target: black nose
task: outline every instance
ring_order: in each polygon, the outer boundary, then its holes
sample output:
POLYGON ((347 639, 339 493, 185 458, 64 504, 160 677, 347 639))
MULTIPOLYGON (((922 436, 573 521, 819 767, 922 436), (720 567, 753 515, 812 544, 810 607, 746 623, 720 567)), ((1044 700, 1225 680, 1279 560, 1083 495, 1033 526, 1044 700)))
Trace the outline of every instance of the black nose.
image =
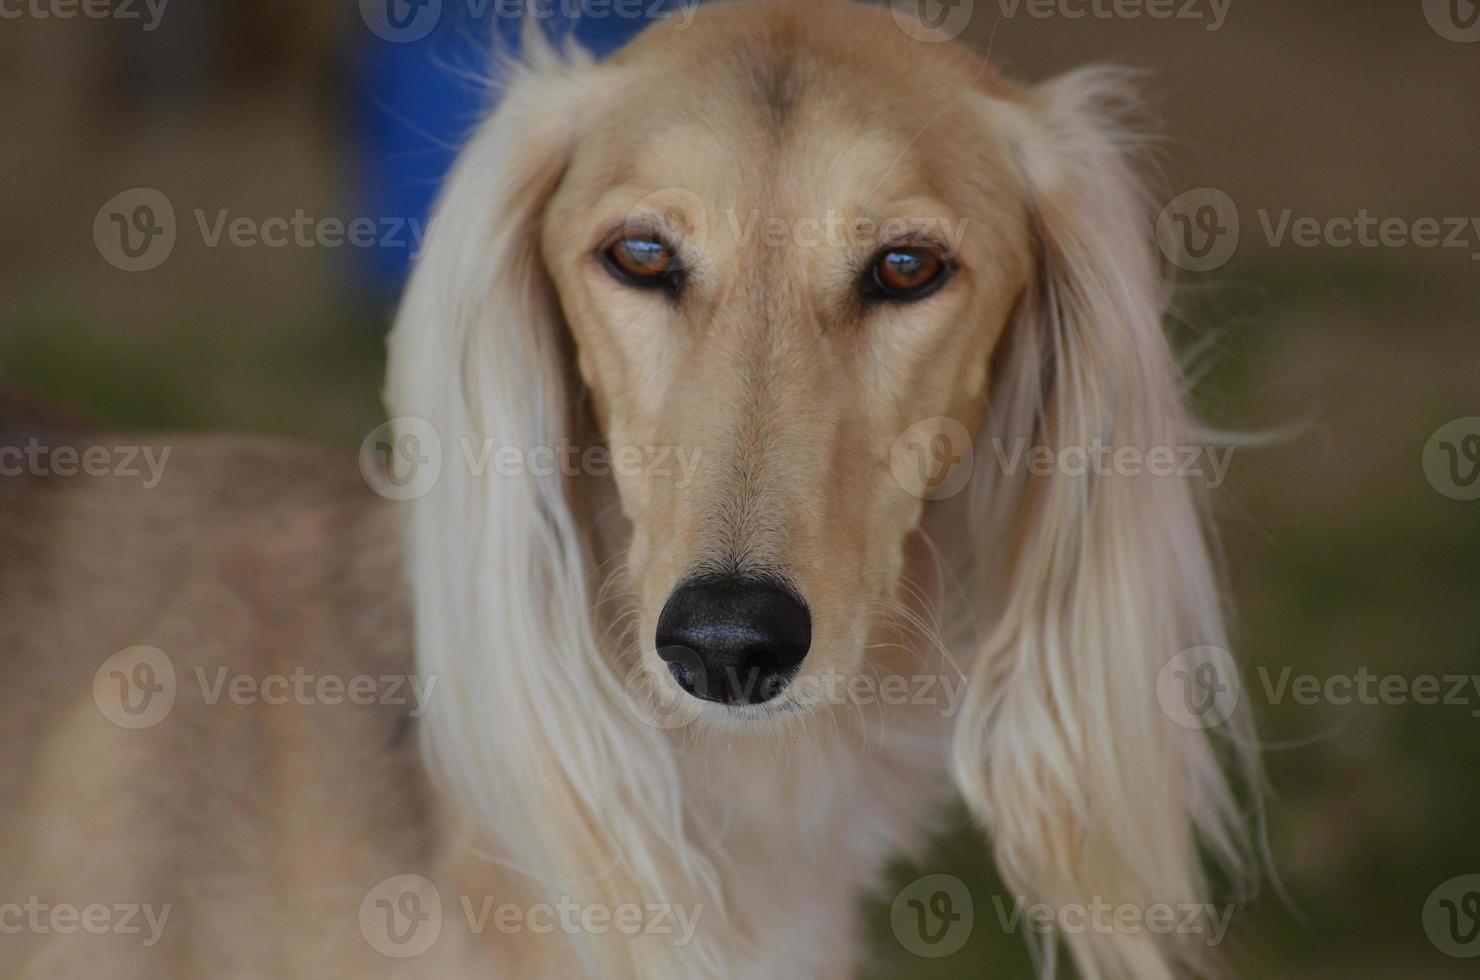
POLYGON ((774 582, 761 579, 728 576, 695 578, 679 586, 668 599, 658 620, 656 647, 679 686, 697 698, 727 704, 759 704, 773 699, 784 690, 808 651, 811 638, 811 618, 805 603, 790 590, 774 582))

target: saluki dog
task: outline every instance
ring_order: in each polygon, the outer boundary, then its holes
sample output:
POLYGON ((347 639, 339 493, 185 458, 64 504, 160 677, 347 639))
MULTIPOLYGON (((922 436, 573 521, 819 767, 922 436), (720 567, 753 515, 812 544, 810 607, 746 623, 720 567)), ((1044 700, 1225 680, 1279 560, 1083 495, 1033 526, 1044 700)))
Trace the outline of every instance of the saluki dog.
MULTIPOLYGON (((1010 891, 1047 908, 1189 906, 1249 862, 1250 738, 1236 704, 1215 703, 1218 725, 1167 711, 1166 667, 1213 699, 1231 697, 1221 588, 1201 489, 1185 477, 1119 464, 1201 439, 1163 323, 1169 297, 1124 74, 1091 68, 1030 88, 1006 82, 972 52, 882 8, 831 0, 709 4, 648 30, 606 61, 527 32, 520 56, 498 69, 501 95, 450 173, 389 341, 388 426, 362 458, 253 439, 197 438, 151 442, 159 478, 62 472, 119 435, 11 415, 4 444, 37 450, 26 472, 0 479, 0 974, 9 977, 850 977, 863 954, 859 907, 892 857, 920 852, 954 793, 965 801, 1010 891), (1099 446, 1114 465, 1076 465, 1099 446)), ((1119 926, 1032 934, 1045 975, 1065 948, 1083 976, 1152 980, 1208 970, 1203 936, 1119 926)))

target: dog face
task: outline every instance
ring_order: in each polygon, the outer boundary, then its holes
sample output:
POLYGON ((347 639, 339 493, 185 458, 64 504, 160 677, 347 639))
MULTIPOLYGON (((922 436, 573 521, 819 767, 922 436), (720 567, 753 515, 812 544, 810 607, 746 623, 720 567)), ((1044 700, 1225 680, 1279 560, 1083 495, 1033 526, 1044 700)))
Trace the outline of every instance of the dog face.
POLYGON ((576 143, 541 228, 542 254, 573 339, 580 373, 609 448, 646 464, 613 467, 632 535, 627 567, 640 604, 640 634, 685 691, 711 702, 799 706, 800 678, 859 671, 870 627, 900 588, 907 539, 921 521, 926 486, 939 486, 953 454, 926 449, 962 444, 983 419, 992 351, 1028 278, 1029 250, 1020 183, 981 105, 980 66, 910 43, 883 12, 851 8, 861 32, 827 31, 736 53, 734 25, 718 10, 678 37, 659 29, 638 40, 618 61, 620 91, 576 143))

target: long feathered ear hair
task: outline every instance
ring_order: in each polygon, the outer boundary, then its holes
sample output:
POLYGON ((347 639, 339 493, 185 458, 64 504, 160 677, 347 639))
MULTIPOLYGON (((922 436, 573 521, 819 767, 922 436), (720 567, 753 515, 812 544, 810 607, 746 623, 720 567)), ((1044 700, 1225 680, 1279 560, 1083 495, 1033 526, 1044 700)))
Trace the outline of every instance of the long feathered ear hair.
MULTIPOLYGON (((390 341, 387 400, 399 430, 425 441, 429 428, 440 441, 441 474, 432 491, 406 503, 405 532, 419 671, 440 681, 420 734, 431 770, 471 826, 469 844, 503 865, 535 895, 572 895, 603 902, 714 902, 714 878, 700 854, 687 845, 676 765, 668 743, 629 710, 594 621, 590 538, 572 511, 571 488, 559 472, 505 475, 473 465, 508 446, 526 452, 570 443, 579 400, 568 367, 568 337, 538 249, 542 218, 585 119, 600 112, 609 70, 575 48, 558 53, 537 29, 525 29, 519 60, 499 67, 502 100, 471 138, 440 195, 426 249, 413 274, 390 341)), ((688 948, 690 973, 718 972, 701 936, 688 948)), ((590 973, 612 973, 610 946, 599 961, 592 950, 580 950, 590 973)), ((633 958, 631 975, 645 975, 641 941, 617 945, 633 958)))
MULTIPOLYGON (((1187 478, 1063 467, 1046 476, 1030 474, 1026 456, 1036 446, 1052 450, 1129 447, 1137 451, 1196 446, 1201 436, 1185 409, 1182 377, 1162 326, 1170 295, 1152 233, 1152 210, 1136 174, 1134 142, 1122 120, 1135 101, 1123 74, 1096 68, 1074 73, 1028 93, 1023 103, 992 100, 993 121, 1008 133, 1023 172, 1038 256, 1037 282, 1024 298, 996 365, 991 410, 964 505, 973 543, 962 574, 979 623, 968 698, 954 734, 953 773, 963 796, 989 831, 1003 877, 1027 899, 1054 907, 1193 905, 1208 901, 1204 858, 1234 869, 1249 866, 1239 784, 1258 786, 1251 738, 1230 669, 1218 577, 1211 557, 1201 489, 1187 478), (1178 718, 1163 707, 1170 667, 1200 681, 1215 700, 1208 714, 1178 718), (1215 727, 1197 720, 1227 717, 1215 727)), ((1212 924, 1203 916, 1203 934, 1081 930, 1063 937, 1084 977, 1153 980, 1206 973, 1212 924)), ((1057 940, 1035 949, 1044 976, 1054 974, 1057 940)))

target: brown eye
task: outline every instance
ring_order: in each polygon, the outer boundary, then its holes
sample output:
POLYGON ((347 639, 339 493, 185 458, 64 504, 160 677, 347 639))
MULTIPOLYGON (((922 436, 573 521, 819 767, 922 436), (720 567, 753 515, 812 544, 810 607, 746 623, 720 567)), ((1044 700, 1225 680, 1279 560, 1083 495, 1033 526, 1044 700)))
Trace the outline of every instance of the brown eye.
POLYGON ((619 281, 642 288, 673 288, 679 268, 674 250, 657 236, 645 233, 635 233, 623 236, 605 248, 602 254, 608 268, 619 281))
POLYGON ((889 248, 877 257, 871 269, 872 292, 882 298, 900 301, 908 301, 921 299, 933 292, 948 278, 949 263, 937 248, 926 246, 889 248))

